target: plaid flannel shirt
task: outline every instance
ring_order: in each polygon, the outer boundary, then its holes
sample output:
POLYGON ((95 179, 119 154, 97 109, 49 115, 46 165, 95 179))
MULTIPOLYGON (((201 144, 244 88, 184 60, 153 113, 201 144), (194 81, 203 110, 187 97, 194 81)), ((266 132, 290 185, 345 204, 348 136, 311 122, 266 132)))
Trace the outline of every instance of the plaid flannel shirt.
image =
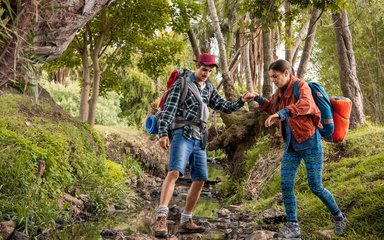
MULTIPOLYGON (((179 106, 179 100, 181 96, 181 81, 182 80, 178 79, 170 91, 170 93, 164 105, 159 121, 159 128, 158 137, 168 136, 168 129, 170 129, 175 116, 183 116, 187 120, 192 121, 196 121, 200 111, 199 102, 192 92, 193 91, 188 90, 185 100, 183 104, 179 106)), ((209 95, 209 88, 207 85, 201 90, 199 85, 196 80, 193 72, 189 78, 190 81, 194 81, 200 91, 203 102, 207 104, 207 106, 215 110, 229 114, 241 108, 244 104, 240 98, 234 101, 228 101, 224 99, 220 96, 218 92, 213 86, 211 87, 212 91, 210 99, 208 99, 209 95)), ((183 132, 184 136, 189 139, 193 137, 193 130, 191 125, 186 125, 183 132)), ((206 84, 211 84, 210 82, 206 82, 206 84)))

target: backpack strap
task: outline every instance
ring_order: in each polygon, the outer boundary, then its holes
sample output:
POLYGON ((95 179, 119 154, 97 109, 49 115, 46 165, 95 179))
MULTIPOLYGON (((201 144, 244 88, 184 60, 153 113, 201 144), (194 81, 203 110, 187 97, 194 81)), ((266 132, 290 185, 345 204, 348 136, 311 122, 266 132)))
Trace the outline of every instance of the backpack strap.
POLYGON ((181 79, 181 91, 180 106, 185 101, 187 94, 188 91, 187 80, 185 76, 182 76, 181 79))
POLYGON ((301 99, 300 98, 298 86, 298 83, 301 81, 298 79, 294 82, 293 91, 294 95, 297 100, 301 99))

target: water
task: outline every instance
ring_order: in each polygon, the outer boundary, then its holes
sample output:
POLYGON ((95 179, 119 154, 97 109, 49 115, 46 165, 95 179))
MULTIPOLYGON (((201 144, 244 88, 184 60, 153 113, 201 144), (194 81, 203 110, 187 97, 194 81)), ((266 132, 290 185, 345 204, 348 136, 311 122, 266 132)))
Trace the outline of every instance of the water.
MULTIPOLYGON (((70 240, 98 240, 105 239, 100 235, 103 230, 108 229, 123 233, 127 236, 136 233, 151 234, 151 225, 154 218, 155 208, 158 204, 158 200, 155 200, 152 207, 146 208, 150 210, 134 213, 116 213, 112 215, 104 216, 100 217, 98 221, 78 223, 67 227, 61 230, 57 230, 50 235, 47 239, 70 240)), ((221 207, 221 206, 218 200, 212 197, 205 196, 204 191, 194 210, 194 218, 204 221, 209 221, 209 219, 217 218, 217 212, 221 207)), ((186 195, 188 187, 179 187, 175 188, 179 195, 173 198, 170 207, 175 205, 179 208, 183 208, 185 203, 186 195)), ((224 235, 221 231, 208 231, 202 235, 202 239, 223 239, 224 235)), ((211 164, 209 164, 210 176, 215 177, 222 174, 217 172, 220 171, 211 164)), ((176 233, 170 229, 170 230, 171 235, 176 233)))

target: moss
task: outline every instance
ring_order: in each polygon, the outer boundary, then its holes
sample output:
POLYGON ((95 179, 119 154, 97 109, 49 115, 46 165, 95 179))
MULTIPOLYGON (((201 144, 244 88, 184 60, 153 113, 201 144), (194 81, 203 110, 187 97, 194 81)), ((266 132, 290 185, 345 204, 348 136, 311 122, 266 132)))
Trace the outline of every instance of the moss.
POLYGON ((105 212, 108 206, 112 204, 124 206, 130 206, 135 197, 130 189, 125 185, 126 175, 122 166, 113 164, 105 159, 103 142, 96 132, 90 129, 88 125, 73 118, 55 106, 44 103, 35 104, 27 96, 5 94, 0 97, 0 164, 0 221, 11 219, 18 223, 18 228, 33 236, 40 232, 55 227, 57 220, 64 221, 70 221, 69 206, 65 205, 61 210, 58 206, 58 199, 65 193, 69 193, 75 196, 81 193, 86 194, 91 197, 86 210, 96 213, 105 212), (38 177, 37 168, 42 162, 46 169, 38 177))

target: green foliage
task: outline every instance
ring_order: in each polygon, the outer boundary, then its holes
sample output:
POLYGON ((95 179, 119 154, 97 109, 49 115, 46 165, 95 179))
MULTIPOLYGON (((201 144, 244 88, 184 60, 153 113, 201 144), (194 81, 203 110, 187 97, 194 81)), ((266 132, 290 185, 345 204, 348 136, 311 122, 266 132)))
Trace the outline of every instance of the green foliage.
POLYGON ((245 157, 246 161, 245 166, 245 173, 249 172, 261 155, 265 155, 270 150, 271 146, 271 140, 269 134, 258 139, 257 140, 255 145, 247 151, 245 153, 245 157))
POLYGON ((143 71, 147 73, 151 78, 155 79, 164 72, 165 68, 168 64, 176 65, 177 61, 176 57, 177 53, 181 51, 184 46, 182 40, 179 40, 170 34, 163 34, 162 36, 152 40, 143 42, 140 47, 142 49, 143 53, 138 63, 138 67, 143 71))
POLYGON ((129 126, 135 126, 140 128, 145 117, 147 115, 150 104, 153 101, 157 98, 157 94, 156 87, 155 83, 150 80, 148 76, 133 68, 128 69, 125 78, 121 82, 121 92, 120 105, 121 111, 120 116, 125 118, 129 126))
POLYGON ((194 209, 194 213, 193 211, 194 216, 204 217, 207 218, 217 218, 217 210, 219 210, 220 206, 220 205, 218 202, 214 201, 211 200, 213 199, 204 199, 204 197, 201 197, 198 202, 195 208, 194 209))
MULTIPOLYGON (((78 117, 79 113, 80 99, 80 88, 78 83, 71 81, 65 86, 57 83, 50 83, 46 81, 40 82, 44 87, 50 94, 55 101, 60 106, 74 117, 78 117)), ((120 97, 117 93, 113 92, 109 92, 105 97, 100 96, 97 104, 96 119, 96 124, 105 125, 114 125, 125 126, 126 124, 126 120, 118 116, 121 114, 120 103, 120 97)))
POLYGON ((42 104, 31 104, 31 100, 23 96, 18 96, 5 94, 1 96, 0 107, 0 149, 0 206, 0 220, 12 219, 17 223, 17 227, 32 236, 43 230, 48 230, 54 227, 57 221, 65 222, 69 221, 71 213, 69 204, 64 204, 61 209, 58 205, 58 201, 64 193, 69 193, 75 196, 80 193, 88 195, 90 199, 86 206, 88 210, 94 213, 101 212, 106 212, 107 207, 112 204, 128 207, 134 202, 135 197, 130 189, 125 184, 126 176, 121 167, 119 167, 105 159, 103 146, 101 140, 84 124, 69 117, 48 105, 42 104), (45 165, 45 170, 41 178, 36 175, 38 163, 43 161, 45 165))
POLYGON ((212 151, 208 151, 208 154, 207 155, 211 158, 217 158, 221 159, 225 157, 225 153, 220 149, 219 149, 212 151))
POLYGON ((127 172, 128 176, 136 176, 140 178, 143 178, 145 175, 144 171, 140 163, 137 161, 128 156, 125 156, 127 157, 123 160, 122 164, 127 172))
POLYGON ((225 180, 216 185, 215 187, 224 198, 225 203, 230 204, 238 204, 242 202, 244 198, 245 194, 244 183, 242 180, 233 180, 225 179, 225 180))
POLYGON ((171 7, 172 11, 171 12, 171 16, 172 20, 170 25, 174 31, 178 33, 182 33, 186 32, 187 29, 189 29, 189 25, 191 21, 196 20, 197 16, 198 15, 200 10, 200 6, 196 1, 192 0, 172 0, 171 7))
MULTIPOLYGON (((335 239, 380 239, 384 232, 382 227, 384 222, 384 218, 381 209, 384 203, 382 196, 384 195, 383 179, 384 173, 384 163, 383 144, 382 139, 384 128, 376 126, 367 126, 362 128, 353 130, 348 134, 344 151, 341 159, 337 162, 326 162, 324 165, 323 182, 325 187, 333 194, 341 209, 345 212, 349 221, 346 235, 342 238, 335 239)), ((333 229, 333 224, 329 213, 322 203, 310 190, 307 183, 305 167, 302 162, 296 178, 295 192, 298 202, 298 213, 303 234, 306 239, 319 239, 315 232, 316 230, 333 229)), ((261 194, 262 198, 260 201, 247 203, 247 209, 259 212, 271 207, 273 197, 281 191, 280 186, 280 171, 277 171, 261 194)), ((336 147, 330 151, 337 151, 336 147)))
POLYGON ((372 125, 368 125, 354 130, 347 135, 346 146, 346 150, 349 155, 354 157, 361 156, 367 156, 375 154, 384 152, 384 141, 383 137, 384 135, 384 131, 383 127, 372 125))

